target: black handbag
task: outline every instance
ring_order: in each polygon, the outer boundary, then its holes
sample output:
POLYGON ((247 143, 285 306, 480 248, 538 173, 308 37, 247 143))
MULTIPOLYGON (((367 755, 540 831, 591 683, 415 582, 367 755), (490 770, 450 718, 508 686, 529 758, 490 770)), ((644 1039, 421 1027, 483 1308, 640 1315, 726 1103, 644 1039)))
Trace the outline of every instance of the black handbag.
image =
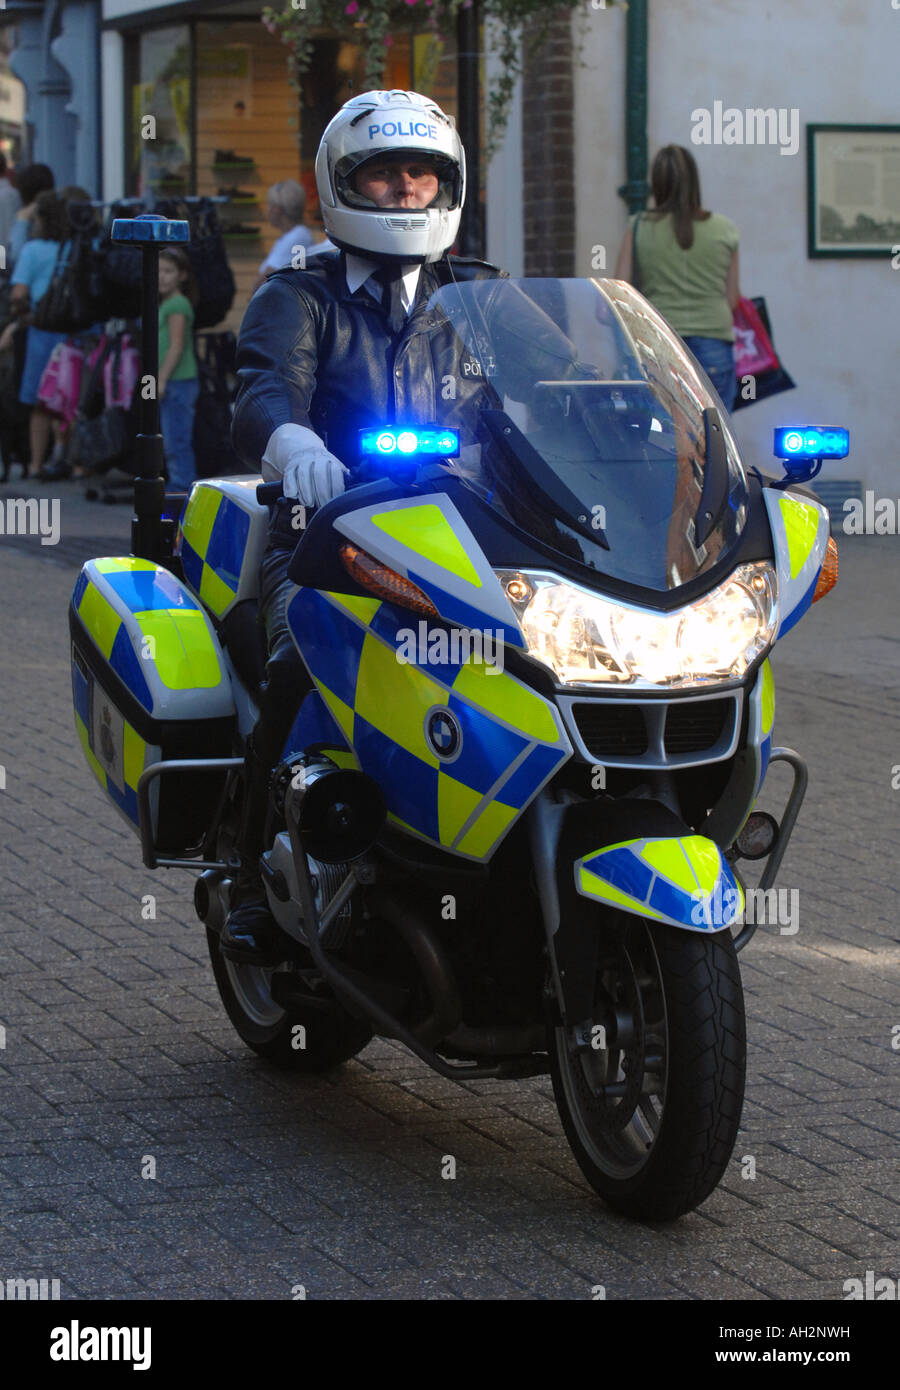
POLYGON ((65 334, 78 333, 90 327, 97 319, 97 306, 90 292, 92 247, 90 237, 77 234, 61 247, 49 287, 34 308, 32 323, 37 328, 65 334))
POLYGON ((142 309, 142 252, 140 246, 113 243, 110 238, 113 221, 118 218, 131 219, 138 210, 131 204, 112 204, 105 228, 98 239, 95 249, 95 275, 98 282, 98 312, 95 320, 102 322, 112 318, 134 319, 140 317, 142 309))
POLYGON ((122 460, 129 452, 133 442, 133 437, 128 427, 129 414, 122 406, 112 406, 93 419, 76 418, 71 427, 68 450, 68 460, 73 466, 80 467, 89 473, 103 472, 122 460))
POLYGON ((15 316, 12 309, 11 290, 11 285, 7 274, 0 282, 0 330, 4 329, 7 325, 15 316))
POLYGON ((234 333, 225 332, 216 334, 206 333, 198 335, 195 346, 198 367, 199 389, 195 407, 192 438, 197 474, 200 478, 238 474, 246 471, 231 444, 232 401, 234 393, 232 386, 236 345, 234 333))
POLYGON ((231 309, 236 291, 236 283, 228 261, 225 245, 215 204, 203 197, 198 203, 169 200, 157 201, 155 210, 166 217, 183 219, 189 221, 191 240, 182 248, 187 252, 197 287, 194 328, 198 330, 218 325, 231 309))
POLYGON ((133 414, 120 406, 104 407, 103 371, 106 360, 116 352, 118 339, 104 336, 101 340, 101 347, 90 370, 83 374, 79 395, 78 414, 70 427, 66 457, 72 465, 90 473, 101 473, 127 458, 132 449, 135 432, 133 414))

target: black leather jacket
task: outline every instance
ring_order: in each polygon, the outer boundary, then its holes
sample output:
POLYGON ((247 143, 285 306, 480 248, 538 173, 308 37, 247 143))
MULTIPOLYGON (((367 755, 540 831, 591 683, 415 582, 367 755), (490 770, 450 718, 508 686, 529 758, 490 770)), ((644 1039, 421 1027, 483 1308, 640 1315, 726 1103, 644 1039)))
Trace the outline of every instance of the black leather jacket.
POLYGON ((276 271, 252 298, 242 322, 237 347, 237 372, 240 383, 232 425, 232 438, 236 452, 249 469, 256 472, 272 431, 289 421, 310 427, 351 471, 358 461, 358 429, 388 424, 451 426, 464 416, 473 395, 481 391, 476 362, 467 359, 457 336, 426 307, 431 294, 441 286, 456 280, 507 278, 506 272, 484 261, 447 256, 421 268, 415 304, 400 335, 391 336, 386 307, 362 285, 352 295, 347 288, 344 254, 323 252, 307 269, 276 271))

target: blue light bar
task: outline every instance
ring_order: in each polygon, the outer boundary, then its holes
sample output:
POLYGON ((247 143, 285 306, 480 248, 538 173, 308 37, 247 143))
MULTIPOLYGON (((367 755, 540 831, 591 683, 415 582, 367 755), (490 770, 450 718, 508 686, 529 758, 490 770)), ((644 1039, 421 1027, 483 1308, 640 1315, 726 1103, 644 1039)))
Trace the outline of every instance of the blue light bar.
POLYGON ((838 459, 846 457, 849 452, 849 430, 841 427, 809 426, 775 428, 774 434, 774 455, 781 459, 838 459))
POLYGON ((397 456, 408 459, 424 455, 443 457, 456 457, 459 453, 459 431, 454 429, 423 429, 411 427, 388 427, 379 430, 366 429, 360 431, 360 453, 364 456, 397 456))
POLYGON ((132 219, 114 219, 112 226, 110 240, 117 243, 128 242, 139 244, 145 244, 153 242, 166 243, 185 243, 190 241, 190 225, 186 220, 167 219, 158 214, 142 214, 132 219))

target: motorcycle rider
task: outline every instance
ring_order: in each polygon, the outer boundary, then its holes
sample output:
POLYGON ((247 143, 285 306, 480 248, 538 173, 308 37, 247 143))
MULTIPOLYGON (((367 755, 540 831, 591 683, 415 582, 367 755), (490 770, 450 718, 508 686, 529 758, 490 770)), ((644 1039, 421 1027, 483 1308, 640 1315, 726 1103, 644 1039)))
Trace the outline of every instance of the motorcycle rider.
POLYGON ((421 425, 438 420, 441 377, 436 378, 423 325, 430 295, 450 281, 505 277, 506 272, 481 260, 449 256, 465 198, 465 154, 454 125, 435 102, 413 91, 370 91, 348 100, 326 128, 316 158, 317 187, 326 233, 340 250, 320 255, 310 268, 277 271, 255 294, 244 316, 237 345, 238 394, 232 426, 233 446, 250 471, 261 466, 264 481, 282 480, 283 496, 272 506, 268 546, 261 566, 260 617, 266 628, 268 658, 256 725, 248 741, 244 798, 236 849, 240 862, 221 939, 223 954, 244 964, 270 964, 283 958, 285 939, 269 911, 259 875, 270 771, 283 757, 285 742, 310 681, 288 629, 285 609, 295 587, 287 578, 288 564, 309 512, 352 486, 358 428, 400 419, 421 425))

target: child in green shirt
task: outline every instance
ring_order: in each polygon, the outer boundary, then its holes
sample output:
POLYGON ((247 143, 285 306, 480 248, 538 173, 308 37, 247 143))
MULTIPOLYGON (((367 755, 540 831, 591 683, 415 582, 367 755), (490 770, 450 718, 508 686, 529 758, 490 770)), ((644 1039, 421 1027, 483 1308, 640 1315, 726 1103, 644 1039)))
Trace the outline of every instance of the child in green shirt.
POLYGON ((194 412, 199 389, 198 372, 193 340, 194 306, 196 302, 196 289, 188 256, 180 248, 168 247, 159 253, 159 364, 158 391, 160 418, 170 488, 174 491, 187 491, 196 478, 196 468, 192 441, 194 412))

